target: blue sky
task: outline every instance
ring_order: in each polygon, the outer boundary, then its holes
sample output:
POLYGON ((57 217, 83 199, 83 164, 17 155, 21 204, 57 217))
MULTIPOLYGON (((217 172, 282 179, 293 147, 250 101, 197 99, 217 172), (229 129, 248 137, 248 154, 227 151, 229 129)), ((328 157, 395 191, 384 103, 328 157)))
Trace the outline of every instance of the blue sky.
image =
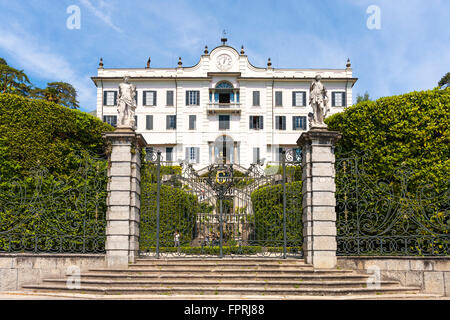
POLYGON ((150 55, 153 67, 175 67, 180 55, 184 66, 196 64, 206 45, 211 49, 219 45, 223 29, 227 30, 230 45, 239 48, 243 44, 252 64, 264 67, 269 56, 272 60, 274 68, 344 68, 347 58, 351 59, 354 76, 360 78, 354 88, 354 95, 368 91, 372 98, 434 88, 444 74, 450 71, 450 0, 319 0, 315 1, 299 0, 258 1, 242 0, 145 0, 139 1, 97 0, 0 0, 0 55, 12 66, 25 70, 35 85, 45 87, 47 82, 64 81, 73 84, 78 91, 83 111, 95 110, 96 89, 89 77, 96 75, 99 58, 103 56, 105 67, 144 67, 150 55), (81 10, 81 29, 72 31, 66 27, 67 9, 70 5, 77 5, 81 10), (366 23, 370 15, 365 12, 370 5, 378 5, 381 15, 381 30, 368 30, 366 23))

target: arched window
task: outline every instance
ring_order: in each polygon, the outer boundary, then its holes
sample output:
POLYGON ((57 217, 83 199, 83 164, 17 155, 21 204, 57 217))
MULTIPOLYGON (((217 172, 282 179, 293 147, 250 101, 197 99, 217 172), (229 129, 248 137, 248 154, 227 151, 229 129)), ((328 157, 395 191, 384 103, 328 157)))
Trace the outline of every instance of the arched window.
POLYGON ((216 85, 216 89, 233 89, 233 85, 230 83, 226 81, 223 81, 221 82, 216 85))

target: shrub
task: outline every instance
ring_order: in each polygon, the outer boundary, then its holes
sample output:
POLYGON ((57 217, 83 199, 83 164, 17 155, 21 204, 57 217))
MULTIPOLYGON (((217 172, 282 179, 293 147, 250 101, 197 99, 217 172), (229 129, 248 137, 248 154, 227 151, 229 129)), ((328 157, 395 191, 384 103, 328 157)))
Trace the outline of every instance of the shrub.
MULTIPOLYGON (((283 188, 281 184, 270 186, 265 186, 256 190, 251 194, 251 198, 253 206, 255 233, 255 239, 259 245, 268 246, 278 246, 282 245, 284 237, 283 226, 283 188)), ((286 183, 286 226, 288 246, 296 246, 302 243, 302 181, 297 181, 290 183, 286 183)))

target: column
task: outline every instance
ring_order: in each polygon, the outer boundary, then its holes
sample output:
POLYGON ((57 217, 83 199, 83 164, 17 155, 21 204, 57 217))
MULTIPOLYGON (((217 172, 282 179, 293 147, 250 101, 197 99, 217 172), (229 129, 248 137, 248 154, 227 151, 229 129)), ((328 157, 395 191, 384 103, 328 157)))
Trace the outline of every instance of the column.
POLYGON ((103 136, 107 144, 109 153, 107 209, 106 244, 106 258, 107 266, 111 268, 120 267, 126 267, 130 263, 134 263, 137 257, 139 249, 140 196, 140 182, 141 150, 146 144, 144 138, 131 129, 125 128, 106 133, 103 136))
POLYGON ((311 264, 316 268, 336 268, 336 252, 337 248, 336 235, 336 215, 335 208, 336 204, 335 195, 335 161, 334 148, 335 144, 341 137, 340 133, 322 129, 312 128, 309 132, 303 133, 296 143, 302 148, 302 162, 303 226, 303 250, 306 263, 311 264))

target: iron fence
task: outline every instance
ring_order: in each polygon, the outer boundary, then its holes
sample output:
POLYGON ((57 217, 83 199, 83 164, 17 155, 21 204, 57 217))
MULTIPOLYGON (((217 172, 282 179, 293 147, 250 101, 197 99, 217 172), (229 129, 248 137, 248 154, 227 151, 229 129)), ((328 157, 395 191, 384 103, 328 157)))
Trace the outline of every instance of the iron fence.
POLYGON ((103 253, 105 249, 105 216, 106 210, 107 162, 104 158, 91 156, 85 153, 79 153, 70 159, 74 169, 68 169, 68 173, 61 173, 57 174, 40 165, 36 166, 30 173, 7 181, 0 179, 0 252, 93 253, 103 253))
POLYGON ((384 176, 380 177, 380 171, 368 170, 367 155, 353 152, 337 159, 336 164, 337 233, 338 255, 414 255, 423 256, 432 255, 437 256, 450 254, 449 247, 450 240, 449 193, 449 180, 425 183, 417 178, 414 171, 403 166, 391 171, 386 169, 384 176))

